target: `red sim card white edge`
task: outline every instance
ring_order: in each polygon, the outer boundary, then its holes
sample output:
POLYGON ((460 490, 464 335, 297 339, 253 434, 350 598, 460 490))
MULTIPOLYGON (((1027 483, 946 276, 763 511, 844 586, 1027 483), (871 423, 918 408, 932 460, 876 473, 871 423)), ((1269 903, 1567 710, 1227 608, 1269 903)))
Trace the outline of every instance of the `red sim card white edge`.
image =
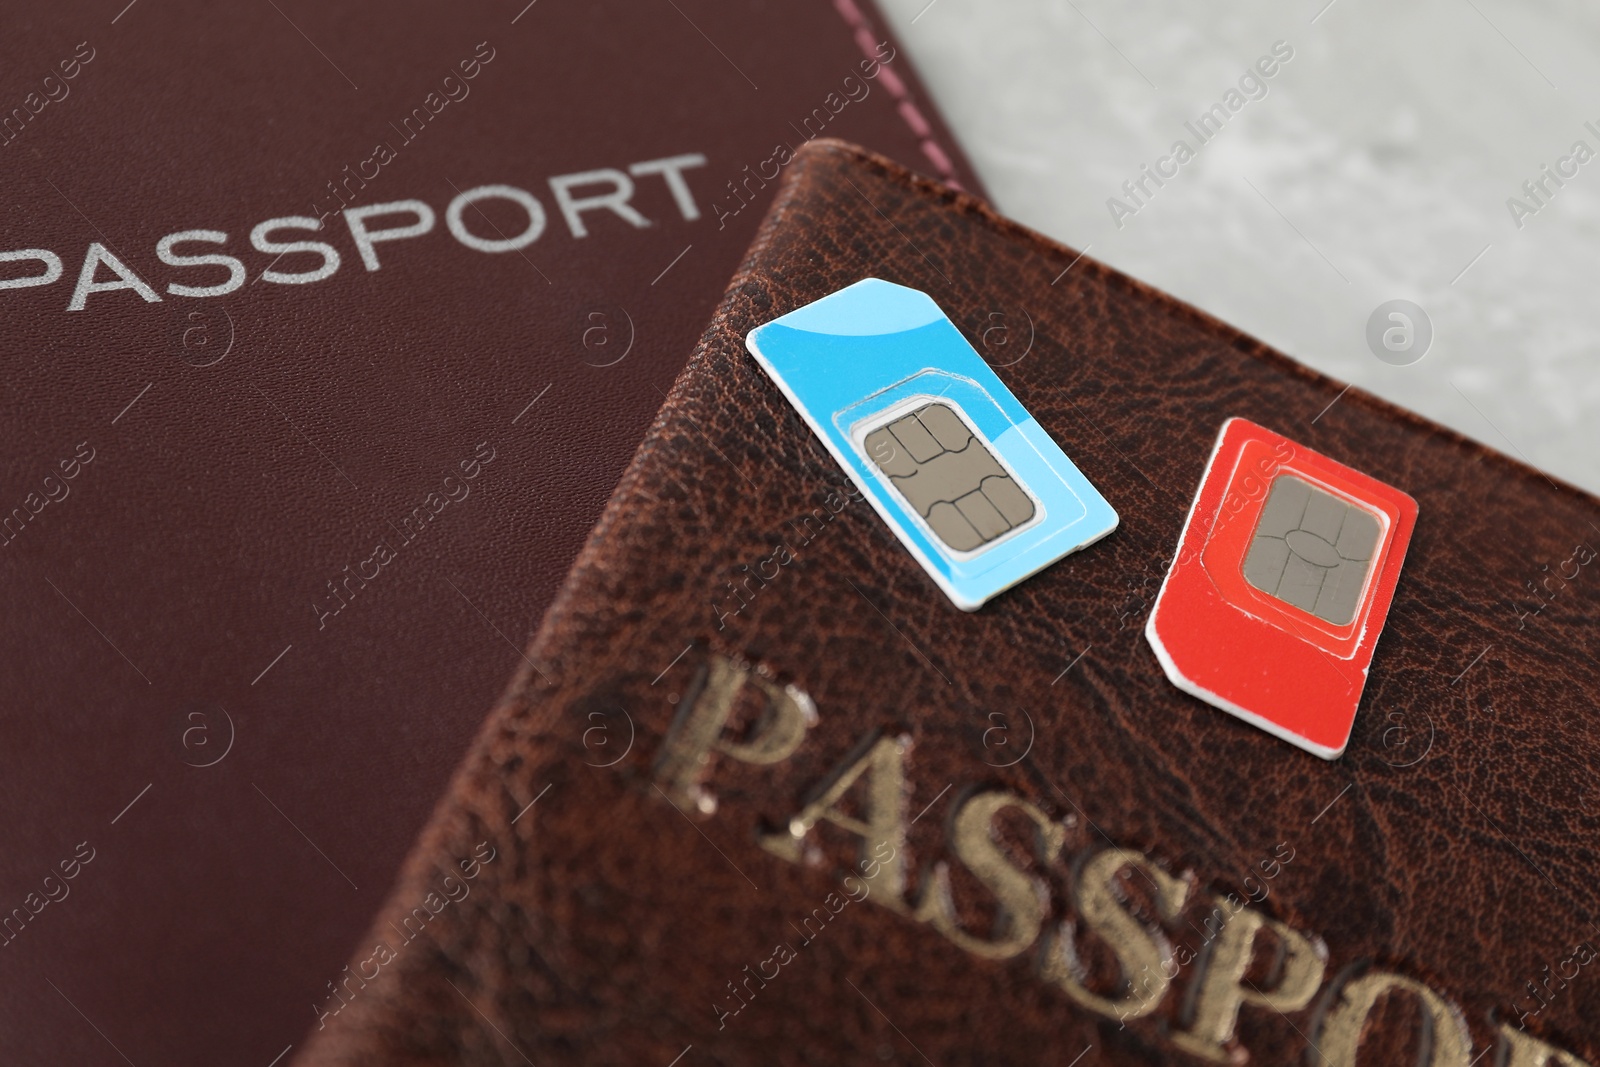
MULTIPOLYGON (((1391 603, 1417 512, 1415 501, 1400 491, 1251 422, 1236 418, 1223 423, 1183 527, 1179 543, 1144 632, 1166 676, 1177 688, 1323 759, 1337 759, 1347 747, 1377 640, 1391 603), (1342 628, 1312 617, 1232 576, 1228 594, 1218 587, 1211 540, 1226 523, 1234 527, 1226 541, 1249 544, 1239 534, 1245 525, 1252 534, 1278 475, 1287 473, 1371 515, 1382 524, 1352 620, 1342 628), (1238 485, 1256 482, 1255 497, 1232 511, 1243 518, 1223 516, 1224 505, 1235 505, 1238 485), (1273 452, 1270 465, 1261 455, 1268 446, 1273 452), (1245 467, 1245 458, 1256 454, 1256 466, 1245 467)), ((1223 570, 1237 563, 1225 557, 1223 570)))

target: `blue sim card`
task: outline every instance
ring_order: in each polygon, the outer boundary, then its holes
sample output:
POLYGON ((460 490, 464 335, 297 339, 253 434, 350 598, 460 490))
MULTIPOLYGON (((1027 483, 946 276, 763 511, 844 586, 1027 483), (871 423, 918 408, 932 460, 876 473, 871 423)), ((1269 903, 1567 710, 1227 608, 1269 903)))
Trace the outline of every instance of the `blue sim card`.
POLYGON ((866 279, 751 330, 745 341, 751 353, 862 490, 880 516, 957 607, 973 612, 995 595, 1116 529, 1118 514, 1025 409, 927 294, 879 279, 866 279))

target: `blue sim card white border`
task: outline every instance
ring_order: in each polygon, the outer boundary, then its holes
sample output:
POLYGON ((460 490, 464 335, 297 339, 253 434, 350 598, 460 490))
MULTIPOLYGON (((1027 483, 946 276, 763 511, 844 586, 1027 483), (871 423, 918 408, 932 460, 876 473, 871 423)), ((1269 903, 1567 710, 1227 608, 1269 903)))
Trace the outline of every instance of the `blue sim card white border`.
POLYGON ((749 331, 745 347, 867 497, 870 504, 945 594, 960 609, 973 612, 997 594, 1117 529, 1117 512, 1021 404, 927 293, 870 277, 749 331), (859 444, 864 435, 922 400, 949 403, 1036 504, 1036 518, 971 552, 957 552, 941 542, 859 444))

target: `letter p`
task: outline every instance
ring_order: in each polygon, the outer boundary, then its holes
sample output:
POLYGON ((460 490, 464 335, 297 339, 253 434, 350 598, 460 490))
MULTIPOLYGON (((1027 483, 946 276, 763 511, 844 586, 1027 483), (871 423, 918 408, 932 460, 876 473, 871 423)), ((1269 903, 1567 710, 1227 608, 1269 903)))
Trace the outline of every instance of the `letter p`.
POLYGON ((368 271, 377 271, 381 265, 375 248, 376 243, 417 237, 430 232, 435 225, 435 213, 429 205, 420 200, 410 199, 346 209, 343 213, 353 240, 368 271), (369 229, 366 220, 374 217, 405 213, 414 214, 416 221, 410 224, 380 229, 369 229))
POLYGON ((1228 1047, 1234 1038, 1239 1009, 1245 1005, 1272 1008, 1282 1013, 1300 1010, 1310 1003, 1323 978, 1327 951, 1320 941, 1306 936, 1249 908, 1236 912, 1219 933, 1193 995, 1191 1028, 1171 1035, 1175 1045, 1198 1057, 1218 1063, 1239 1062, 1228 1047), (1246 979, 1257 950, 1258 936, 1265 930, 1271 934, 1281 960, 1277 984, 1263 992, 1246 979))
POLYGON ((719 656, 713 656, 692 681, 664 743, 655 768, 656 780, 672 802, 680 808, 690 806, 705 810, 711 802, 700 787, 715 753, 749 764, 766 765, 781 762, 796 750, 816 718, 815 706, 805 693, 792 685, 781 687, 719 656), (766 699, 752 728, 743 732, 743 741, 724 737, 743 688, 749 684, 766 699))

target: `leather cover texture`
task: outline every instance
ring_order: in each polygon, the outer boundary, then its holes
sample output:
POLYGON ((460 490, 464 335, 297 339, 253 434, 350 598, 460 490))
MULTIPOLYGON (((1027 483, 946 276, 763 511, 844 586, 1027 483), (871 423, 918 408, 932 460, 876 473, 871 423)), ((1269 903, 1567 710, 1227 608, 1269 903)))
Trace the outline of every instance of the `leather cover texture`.
MULTIPOLYGON (((56 281, 0 290, 6 374, 0 390, 0 691, 7 701, 0 787, 0 1045, 7 1063, 245 1063, 264 1067, 301 1038, 534 630, 750 243, 788 151, 810 135, 846 133, 940 179, 976 184, 869 0, 586 0, 208 4, 184 0, 16 0, 0 20, 0 254, 40 249, 62 262, 56 281), (433 215, 427 233, 359 246, 345 212, 415 201, 433 215), (166 235, 202 230, 219 236, 172 244, 168 256, 228 256, 245 273, 231 291, 208 297, 172 291, 234 284, 230 263, 171 266, 157 249, 166 235), (251 239, 262 222, 304 220, 263 234, 264 244, 325 243, 341 265, 320 281, 326 252, 262 252, 251 239), (156 301, 99 257, 79 310, 71 310, 92 244, 105 248, 156 301), (544 228, 529 242, 531 212, 506 191, 449 205, 487 185, 531 196, 544 228)), ((5 256, 0 282, 49 276, 49 259, 5 256)), ((423 220, 415 206, 362 219, 368 231, 407 230, 423 220)))
POLYGON ((997 216, 978 202, 845 144, 817 142, 797 162, 733 284, 372 930, 320 1012, 303 1064, 540 1063, 1424 1064, 1559 1067, 1600 1062, 1595 960, 1598 661, 1592 608, 1600 503, 1492 451, 1304 368, 1203 314, 997 216), (951 605, 872 511, 743 347, 750 328, 870 275, 929 292, 1124 518, 1119 530, 967 615, 951 605), (1347 754, 1320 760, 1181 693, 1165 679, 1141 629, 1220 426, 1231 415, 1254 420, 1415 496, 1421 513, 1347 754))

